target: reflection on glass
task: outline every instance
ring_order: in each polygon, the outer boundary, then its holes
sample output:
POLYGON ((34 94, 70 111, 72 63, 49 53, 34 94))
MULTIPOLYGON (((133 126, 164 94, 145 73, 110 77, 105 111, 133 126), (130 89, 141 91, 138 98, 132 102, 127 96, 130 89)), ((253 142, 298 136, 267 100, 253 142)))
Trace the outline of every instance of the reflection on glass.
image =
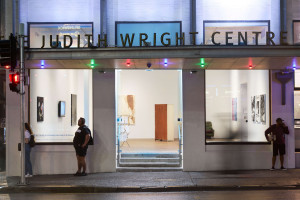
POLYGON ((206 73, 206 143, 215 142, 265 142, 264 132, 269 126, 269 75, 267 70, 257 70, 253 71, 247 70, 207 70, 206 73))
MULTIPOLYGON (((52 35, 54 44, 56 40, 56 35, 59 35, 59 41, 58 48, 63 48, 64 46, 63 45, 64 35, 70 35, 72 38, 73 42, 71 46, 71 48, 77 48, 78 46, 78 35, 80 35, 80 47, 87 47, 88 45, 88 38, 85 34, 92 34, 92 23, 86 24, 46 24, 40 23, 42 24, 30 24, 29 28, 30 42, 30 48, 41 48, 43 45, 43 34, 45 37, 45 44, 44 48, 51 48, 50 43, 50 35, 52 35)), ((66 40, 66 45, 70 45, 70 41, 68 37, 66 40)))
MULTIPOLYGON (((238 45, 238 36, 239 38, 238 32, 241 32, 242 36, 242 37, 246 39, 246 32, 247 34, 247 45, 256 45, 256 34, 252 33, 254 32, 260 32, 262 33, 258 35, 258 44, 261 45, 265 45, 266 43, 266 32, 268 32, 268 23, 266 22, 205 22, 205 42, 204 40, 205 45, 213 45, 212 36, 214 32, 220 32, 219 34, 215 34, 214 39, 215 43, 220 43, 221 45, 225 45, 226 43, 226 32, 233 32, 228 34, 228 37, 232 37, 233 38, 229 38, 228 43, 233 43, 233 45, 238 45)), ((240 38, 241 44, 244 44, 241 39, 240 38)))

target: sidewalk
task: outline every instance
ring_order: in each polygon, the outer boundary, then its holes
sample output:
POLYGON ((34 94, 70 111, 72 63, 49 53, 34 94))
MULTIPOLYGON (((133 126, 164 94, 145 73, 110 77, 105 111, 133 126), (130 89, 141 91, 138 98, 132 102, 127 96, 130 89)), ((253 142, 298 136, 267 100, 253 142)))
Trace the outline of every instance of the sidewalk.
POLYGON ((300 189, 300 169, 290 169, 286 171, 275 170, 277 171, 262 170, 240 171, 206 172, 127 172, 105 173, 88 174, 88 176, 80 177, 76 177, 72 175, 38 175, 27 179, 31 183, 27 186, 16 186, 21 177, 7 177, 7 185, 3 185, 0 189, 0 193, 21 193, 34 192, 39 193, 43 192, 58 193, 85 193, 108 192, 158 192, 181 191, 208 191, 231 190, 269 190, 300 189))

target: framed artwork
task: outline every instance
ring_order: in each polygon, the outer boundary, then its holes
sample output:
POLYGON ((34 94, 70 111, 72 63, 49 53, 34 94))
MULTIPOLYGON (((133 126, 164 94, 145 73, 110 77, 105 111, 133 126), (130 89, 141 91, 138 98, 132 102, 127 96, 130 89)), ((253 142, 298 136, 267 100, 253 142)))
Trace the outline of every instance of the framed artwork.
POLYGON ((257 95, 255 98, 255 121, 256 123, 260 123, 260 95, 257 95))
POLYGON ((252 122, 255 122, 255 96, 252 96, 251 99, 251 116, 252 122))
POLYGON ((75 94, 71 94, 71 126, 76 125, 77 125, 77 95, 75 94))
POLYGON ((37 122, 45 121, 44 120, 44 97, 37 97, 37 122))
POLYGON ((266 95, 264 94, 265 95, 260 95, 260 120, 262 124, 266 124, 266 95))
POLYGON ((237 98, 232 98, 232 121, 237 121, 237 98))
POLYGON ((119 115, 122 116, 127 116, 127 123, 130 125, 135 125, 135 96, 133 95, 121 95, 119 98, 119 109, 118 107, 119 115))
POLYGON ((66 105, 65 101, 59 101, 58 108, 58 116, 61 117, 65 117, 65 109, 66 111, 65 106, 66 105))

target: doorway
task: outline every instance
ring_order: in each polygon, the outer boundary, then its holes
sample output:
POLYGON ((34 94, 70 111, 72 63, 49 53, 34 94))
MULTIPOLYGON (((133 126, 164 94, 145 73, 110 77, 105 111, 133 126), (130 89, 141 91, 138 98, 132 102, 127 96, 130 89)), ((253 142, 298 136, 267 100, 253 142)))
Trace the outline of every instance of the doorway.
POLYGON ((116 142, 117 148, 116 157, 118 168, 122 168, 131 169, 140 167, 147 168, 181 168, 182 166, 182 71, 180 70, 116 70, 116 142))

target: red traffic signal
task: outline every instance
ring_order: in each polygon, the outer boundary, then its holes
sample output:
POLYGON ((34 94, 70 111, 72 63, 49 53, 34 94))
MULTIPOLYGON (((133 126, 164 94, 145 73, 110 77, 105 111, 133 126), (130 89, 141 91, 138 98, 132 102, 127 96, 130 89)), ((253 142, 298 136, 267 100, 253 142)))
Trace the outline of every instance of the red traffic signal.
POLYGON ((20 89, 19 88, 20 79, 20 75, 17 71, 17 73, 11 74, 9 74, 9 78, 10 82, 9 86, 11 91, 19 93, 20 89))

